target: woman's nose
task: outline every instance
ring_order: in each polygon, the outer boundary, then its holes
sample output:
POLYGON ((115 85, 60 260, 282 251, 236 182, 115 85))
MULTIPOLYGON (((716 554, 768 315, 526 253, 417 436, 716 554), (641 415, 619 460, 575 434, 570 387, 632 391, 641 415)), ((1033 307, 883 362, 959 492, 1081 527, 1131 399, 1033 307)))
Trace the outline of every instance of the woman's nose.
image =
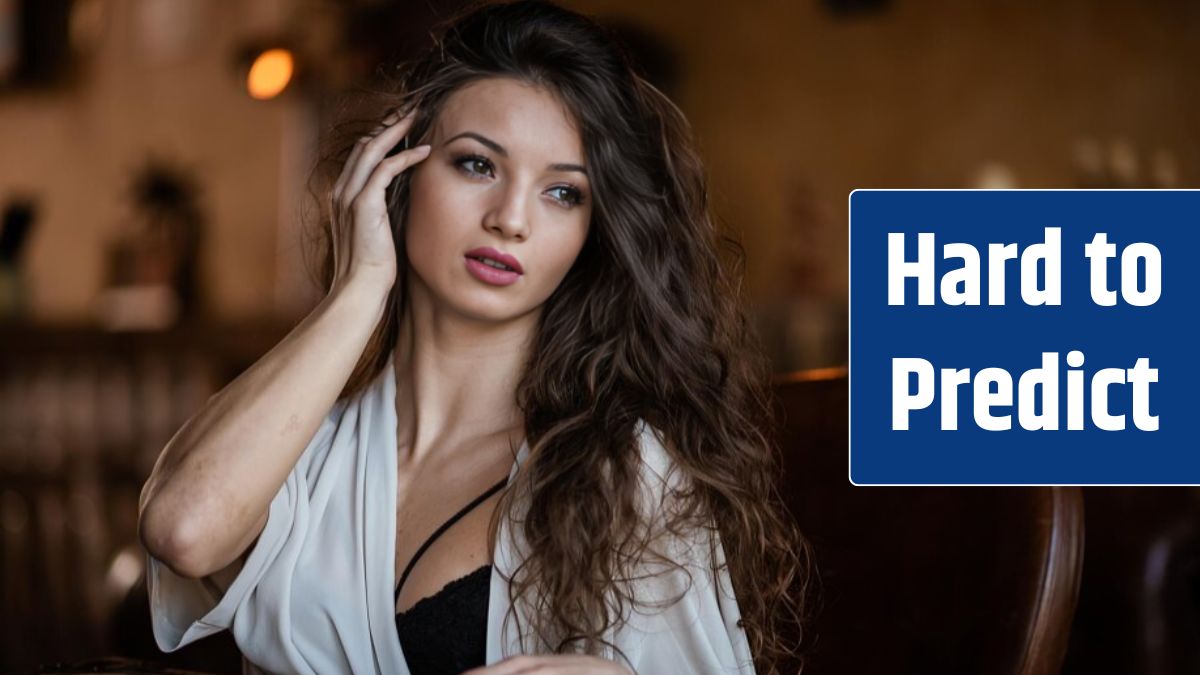
POLYGON ((506 187, 498 192, 496 201, 486 215, 484 222, 485 228, 507 238, 515 238, 521 240, 527 238, 529 231, 526 191, 514 184, 506 187))

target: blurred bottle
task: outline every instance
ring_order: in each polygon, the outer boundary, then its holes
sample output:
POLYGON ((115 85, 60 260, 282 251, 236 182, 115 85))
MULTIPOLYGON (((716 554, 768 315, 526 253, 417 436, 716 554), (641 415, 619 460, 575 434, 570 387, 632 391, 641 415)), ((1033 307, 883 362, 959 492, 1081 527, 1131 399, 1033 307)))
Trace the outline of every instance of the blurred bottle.
POLYGON ((1072 153, 1072 162, 1075 175, 1074 181, 1077 188, 1088 189, 1101 189, 1113 187, 1107 172, 1103 151, 1100 143, 1095 139, 1087 137, 1076 140, 1072 153))
POLYGON ((21 255, 35 220, 36 206, 32 199, 18 197, 7 205, 0 220, 0 320, 15 319, 24 316, 27 306, 26 291, 22 278, 22 271, 20 265, 21 255))
POLYGON ((1152 156, 1150 161, 1151 187, 1158 189, 1169 189, 1178 188, 1180 181, 1178 164, 1173 153, 1165 148, 1158 148, 1152 156))
POLYGON ((152 158, 134 174, 131 189, 132 212, 120 229, 119 234, 108 246, 105 285, 100 294, 97 307, 101 324, 113 330, 159 330, 169 328, 181 320, 195 317, 201 310, 198 271, 198 258, 204 223, 204 213, 200 203, 200 182, 188 171, 180 166, 152 158))
POLYGON ((1113 187, 1123 189, 1131 189, 1144 187, 1141 176, 1141 169, 1137 151, 1133 143, 1127 139, 1117 138, 1111 142, 1108 151, 1109 172, 1112 177, 1113 187))

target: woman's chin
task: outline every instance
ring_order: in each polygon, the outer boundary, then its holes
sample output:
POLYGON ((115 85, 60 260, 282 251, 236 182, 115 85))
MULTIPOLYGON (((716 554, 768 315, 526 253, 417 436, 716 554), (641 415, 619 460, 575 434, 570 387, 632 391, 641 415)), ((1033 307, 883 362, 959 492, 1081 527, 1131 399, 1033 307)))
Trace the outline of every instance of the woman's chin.
POLYGON ((524 303, 519 304, 507 299, 498 298, 494 297, 473 297, 443 304, 443 308, 447 309, 466 320, 481 323, 503 324, 518 320, 530 314, 537 307, 528 307, 524 303))

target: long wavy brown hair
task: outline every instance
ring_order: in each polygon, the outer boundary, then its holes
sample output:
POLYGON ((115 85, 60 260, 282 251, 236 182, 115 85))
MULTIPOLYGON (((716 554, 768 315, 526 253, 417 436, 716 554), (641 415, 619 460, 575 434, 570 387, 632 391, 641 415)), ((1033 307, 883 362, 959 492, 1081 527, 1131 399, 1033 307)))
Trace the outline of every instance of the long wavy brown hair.
MULTIPOLYGON (((544 305, 517 394, 530 450, 513 488, 502 496, 489 530, 494 541, 501 516, 515 517, 516 494, 526 498, 519 521, 527 553, 508 581, 513 606, 523 602, 533 623, 519 630, 545 652, 598 652, 607 631, 621 624, 624 610, 640 602, 623 580, 635 579, 656 535, 639 503, 639 419, 657 431, 684 483, 653 516, 671 534, 717 532, 758 673, 778 673, 788 663, 803 667, 814 568, 810 548, 786 510, 776 488, 780 467, 769 395, 769 368, 742 308, 740 293, 744 254, 737 240, 720 231, 710 211, 705 177, 688 122, 674 103, 640 76, 612 33, 591 19, 542 1, 478 6, 442 25, 430 50, 396 69, 397 78, 373 94, 363 119, 340 122, 309 183, 314 196, 325 195, 358 135, 392 110, 418 110, 409 139, 424 139, 447 96, 470 82, 489 77, 511 77, 540 86, 557 95, 577 118, 595 203, 588 239, 571 270, 544 305)), ((407 173, 389 186, 388 203, 400 269, 384 315, 342 394, 358 394, 386 365, 405 309, 407 173)), ((316 274, 328 290, 334 274, 327 212, 318 227, 316 274)))

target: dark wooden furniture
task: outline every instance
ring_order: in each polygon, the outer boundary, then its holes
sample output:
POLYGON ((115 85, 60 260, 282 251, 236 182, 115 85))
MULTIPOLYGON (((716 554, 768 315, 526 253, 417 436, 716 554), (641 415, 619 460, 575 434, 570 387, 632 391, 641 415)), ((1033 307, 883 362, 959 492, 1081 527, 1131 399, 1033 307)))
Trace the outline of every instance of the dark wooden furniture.
MULTIPOLYGON (((166 441, 210 396, 284 336, 291 327, 282 322, 231 325, 204 321, 163 332, 108 332, 92 326, 39 326, 0 324, 0 608, 0 672, 27 672, 55 662, 76 663, 96 655, 120 653, 151 659, 157 651, 129 631, 135 620, 111 620, 137 583, 144 558, 136 537, 137 504, 142 484, 166 441)), ((212 659, 203 654, 175 664, 206 671, 212 659)), ((144 588, 138 610, 146 611, 144 588)))
POLYGON ((1059 672, 1066 649, 1080 581, 1083 549, 1083 507, 1080 489, 1055 487, 1017 488, 961 487, 957 488, 855 487, 848 481, 847 382, 844 373, 824 372, 780 377, 776 390, 784 422, 781 432, 788 503, 814 547, 823 590, 822 608, 811 628, 815 632, 805 673, 879 673, 1045 675, 1059 672))
POLYGON ((1193 487, 1084 487, 1087 505, 1086 524, 1088 534, 1080 598, 1063 675, 1090 675, 1094 673, 1120 673, 1124 675, 1192 675, 1200 672, 1200 490, 1193 487))

